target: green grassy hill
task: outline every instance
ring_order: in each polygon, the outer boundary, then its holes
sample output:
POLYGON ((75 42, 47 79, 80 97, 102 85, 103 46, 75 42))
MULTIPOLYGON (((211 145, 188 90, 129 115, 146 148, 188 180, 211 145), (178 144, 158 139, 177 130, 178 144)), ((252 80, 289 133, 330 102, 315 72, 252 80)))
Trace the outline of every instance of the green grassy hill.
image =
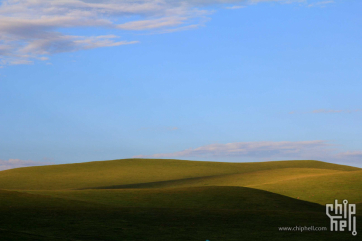
POLYGON ((226 174, 202 177, 186 178, 174 180, 155 182, 140 183, 132 184, 108 186, 94 187, 91 189, 110 189, 145 188, 173 188, 186 187, 209 186, 226 186, 249 187, 257 185, 281 182, 295 179, 334 174, 339 173, 351 173, 347 171, 341 171, 330 169, 304 168, 278 168, 259 171, 254 171, 232 174, 226 174))
POLYGON ((276 240, 319 240, 350 240, 351 234, 347 232, 279 232, 278 227, 310 226, 329 227, 329 220, 325 213, 324 203, 339 199, 347 199, 352 203, 358 203, 358 214, 361 209, 362 169, 316 161, 282 161, 258 163, 230 163, 169 160, 128 159, 109 161, 22 168, 0 171, 0 233, 2 240, 118 240, 126 241, 143 240, 157 241, 168 240, 276 240))
POLYGON ((94 162, 71 164, 44 166, 20 168, 3 171, 0 172, 0 189, 19 190, 52 190, 89 188, 144 183, 166 181, 190 178, 206 177, 229 174, 237 174, 257 172, 265 170, 273 170, 285 168, 310 168, 327 170, 344 171, 355 171, 360 169, 352 167, 316 161, 283 161, 252 163, 236 163, 214 162, 189 161, 177 160, 139 159, 125 159, 119 160, 94 162))
POLYGON ((282 181, 275 183, 263 184, 252 186, 255 188, 270 191, 270 192, 282 194, 287 196, 322 204, 331 203, 336 199, 341 200, 347 199, 351 203, 362 203, 362 171, 356 171, 354 172, 347 172, 316 176, 297 178, 292 180, 282 181))

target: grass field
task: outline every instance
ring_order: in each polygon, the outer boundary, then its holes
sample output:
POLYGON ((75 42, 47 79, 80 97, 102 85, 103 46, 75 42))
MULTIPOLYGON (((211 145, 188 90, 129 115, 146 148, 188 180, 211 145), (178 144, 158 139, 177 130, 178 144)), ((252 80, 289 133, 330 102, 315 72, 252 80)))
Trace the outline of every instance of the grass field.
POLYGON ((90 188, 106 186, 144 183, 174 180, 230 174, 240 174, 249 173, 266 170, 273 170, 287 168, 314 168, 326 170, 347 171, 356 171, 361 169, 345 166, 315 161, 289 161, 253 163, 230 163, 212 162, 169 160, 131 159, 70 164, 33 167, 21 168, 3 171, 1 172, 0 183, 2 189, 23 190, 50 190, 71 189, 90 188))
POLYGON ((325 203, 331 203, 336 199, 347 199, 352 203, 358 203, 358 214, 361 214, 362 192, 362 169, 316 161, 285 161, 254 163, 228 163, 170 160, 128 159, 120 160, 12 169, 0 172, 0 234, 3 240, 211 240, 358 240, 359 236, 353 237, 350 232, 286 232, 278 231, 278 227, 312 226, 329 228, 329 219, 325 213, 325 203))

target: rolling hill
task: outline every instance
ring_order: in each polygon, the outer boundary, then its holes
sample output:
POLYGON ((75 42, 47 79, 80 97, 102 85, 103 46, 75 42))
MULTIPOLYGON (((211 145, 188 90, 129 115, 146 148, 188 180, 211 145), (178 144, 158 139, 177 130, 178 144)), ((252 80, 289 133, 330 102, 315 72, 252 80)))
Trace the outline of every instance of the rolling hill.
MULTIPOLYGON (((0 235, 7 240, 173 240, 237 240, 245 239, 250 240, 349 240, 351 234, 347 232, 334 233, 330 232, 279 232, 277 227, 288 226, 310 226, 329 227, 329 219, 325 214, 325 204, 337 199, 347 199, 351 202, 362 203, 362 169, 316 161, 283 161, 252 163, 234 163, 139 159, 120 160, 20 168, 0 172, 0 235)), ((362 207, 358 204, 358 213, 362 207)))
POLYGON ((83 163, 55 165, 20 168, 2 171, 0 177, 0 189, 19 190, 52 190, 89 188, 136 184, 196 178, 214 177, 219 175, 234 174, 242 174, 251 173, 289 168, 303 168, 307 174, 312 169, 318 169, 319 173, 335 171, 344 171, 348 172, 362 170, 358 168, 316 161, 283 161, 251 163, 236 163, 214 162, 171 160, 147 159, 125 159, 121 160, 105 161, 83 163))

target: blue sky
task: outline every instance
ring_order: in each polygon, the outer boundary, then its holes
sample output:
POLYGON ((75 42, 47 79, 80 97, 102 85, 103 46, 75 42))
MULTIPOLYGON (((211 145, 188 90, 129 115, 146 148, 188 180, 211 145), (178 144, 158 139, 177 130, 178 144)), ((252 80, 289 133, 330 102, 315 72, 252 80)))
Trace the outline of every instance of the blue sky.
POLYGON ((0 165, 2 169, 46 163, 68 163, 136 157, 149 158, 171 158, 222 161, 260 161, 298 159, 313 159, 362 167, 362 108, 361 104, 362 74, 362 2, 357 0, 311 1, 248 1, 218 0, 210 1, 194 0, 185 2, 180 0, 164 1, 99 1, 11 1, 1 1, 0 12, 0 165))

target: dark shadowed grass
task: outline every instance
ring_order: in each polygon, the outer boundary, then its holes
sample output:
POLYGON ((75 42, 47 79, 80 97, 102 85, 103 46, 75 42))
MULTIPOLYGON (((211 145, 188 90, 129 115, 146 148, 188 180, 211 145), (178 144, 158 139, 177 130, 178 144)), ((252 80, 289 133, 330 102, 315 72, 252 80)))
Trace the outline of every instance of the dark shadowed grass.
MULTIPOLYGON (((279 226, 320 226, 327 227, 330 223, 325 214, 323 206, 293 199, 266 192, 255 190, 253 198, 260 205, 264 203, 264 207, 256 205, 249 207, 247 197, 239 201, 240 205, 227 209, 217 208, 201 207, 168 208, 142 207, 122 207, 114 205, 83 202, 50 197, 12 192, 5 192, 7 201, 0 204, 0 222, 2 234, 14 240, 147 240, 153 241, 160 240, 221 240, 225 241, 232 240, 270 240, 274 241, 281 240, 354 240, 350 233, 334 233, 326 231, 320 232, 282 232, 277 230, 279 226), (271 206, 271 210, 267 210, 270 203, 264 201, 271 199, 272 195, 276 196, 271 206), (288 205, 285 207, 278 207, 279 204, 288 205)), ((174 202, 185 202, 176 196, 174 202)), ((219 191, 223 194, 221 186, 219 191)))
POLYGON ((307 212, 321 210, 321 205, 302 201, 266 191, 242 187, 215 187, 195 187, 183 188, 161 189, 141 189, 83 190, 49 191, 31 191, 31 193, 36 193, 69 200, 74 200, 92 203, 96 203, 120 207, 164 208, 169 208, 208 209, 225 209, 244 210, 267 211, 294 211, 297 205, 299 211, 307 212))

